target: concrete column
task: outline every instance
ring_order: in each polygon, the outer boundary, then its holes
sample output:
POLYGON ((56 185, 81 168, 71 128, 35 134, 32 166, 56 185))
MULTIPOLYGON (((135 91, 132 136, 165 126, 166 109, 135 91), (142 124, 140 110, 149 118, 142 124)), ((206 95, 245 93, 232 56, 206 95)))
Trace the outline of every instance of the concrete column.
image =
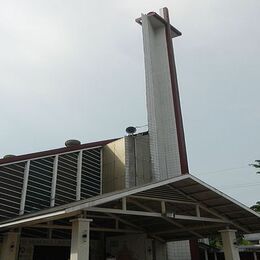
POLYGON ((71 247, 70 260, 89 260, 89 254, 90 234, 90 222, 93 221, 89 219, 77 218, 79 219, 72 220, 72 228, 71 243, 71 247))
POLYGON ((257 260, 257 256, 256 252, 253 253, 254 259, 255 260, 257 260))
POLYGON ((236 245, 236 230, 232 230, 228 229, 227 230, 223 230, 219 231, 221 234, 223 245, 224 252, 225 258, 227 260, 239 260, 240 258, 238 249, 236 245))
POLYGON ((206 249, 204 251, 205 260, 208 260, 208 253, 206 249))
POLYGON ((10 232, 5 234, 2 245, 1 250, 0 260, 16 260, 18 259, 18 255, 20 240, 20 233, 16 232, 10 232))

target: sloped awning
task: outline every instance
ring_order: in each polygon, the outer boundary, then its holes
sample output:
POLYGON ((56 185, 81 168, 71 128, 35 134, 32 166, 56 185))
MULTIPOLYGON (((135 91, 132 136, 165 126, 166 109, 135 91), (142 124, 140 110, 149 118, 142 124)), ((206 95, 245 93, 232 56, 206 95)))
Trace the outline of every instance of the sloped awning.
POLYGON ((20 227, 50 228, 57 229, 70 229, 70 219, 82 213, 85 217, 93 219, 91 230, 96 231, 100 231, 126 233, 137 233, 144 232, 155 238, 165 241, 169 241, 196 238, 202 238, 226 228, 233 228, 244 233, 255 233, 260 231, 260 215, 233 199, 191 175, 189 174, 129 189, 93 197, 92 198, 37 212, 13 219, 0 223, 0 231, 4 231, 11 228, 20 227), (52 221, 52 225, 48 226, 48 221, 52 221))

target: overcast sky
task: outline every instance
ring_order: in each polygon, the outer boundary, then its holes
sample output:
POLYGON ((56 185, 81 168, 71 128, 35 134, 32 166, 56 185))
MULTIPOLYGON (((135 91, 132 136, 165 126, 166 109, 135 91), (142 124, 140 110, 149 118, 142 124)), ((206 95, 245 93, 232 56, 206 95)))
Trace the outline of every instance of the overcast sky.
POLYGON ((37 0, 0 0, 0 105, 1 117, 0 140, 0 155, 30 153, 64 146, 64 141, 73 138, 79 139, 82 143, 123 136, 128 125, 145 125, 147 121, 146 116, 143 50, 141 28, 134 20, 143 12, 156 11, 165 6, 169 8, 172 24, 183 33, 174 43, 186 138, 190 168, 190 172, 247 205, 251 205, 260 199, 260 177, 248 164, 260 158, 260 108, 259 104, 260 92, 259 84, 260 80, 260 0, 254 0, 172 0, 168 1, 152 0, 99 1, 37 0))

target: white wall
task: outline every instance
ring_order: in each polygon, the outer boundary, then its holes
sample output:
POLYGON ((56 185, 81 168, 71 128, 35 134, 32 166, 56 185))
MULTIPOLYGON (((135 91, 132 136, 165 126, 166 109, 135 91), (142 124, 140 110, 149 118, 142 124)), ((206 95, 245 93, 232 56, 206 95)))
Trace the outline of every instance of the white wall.
POLYGON ((181 241, 171 242, 167 243, 167 248, 168 260, 191 260, 190 245, 188 240, 184 240, 186 241, 181 241))
POLYGON ((148 127, 149 131, 153 178, 159 180, 180 175, 181 173, 180 160, 178 142, 172 92, 168 56, 165 31, 165 25, 152 16, 142 15, 142 25, 144 48, 145 67, 146 79, 146 97, 148 117, 148 127))

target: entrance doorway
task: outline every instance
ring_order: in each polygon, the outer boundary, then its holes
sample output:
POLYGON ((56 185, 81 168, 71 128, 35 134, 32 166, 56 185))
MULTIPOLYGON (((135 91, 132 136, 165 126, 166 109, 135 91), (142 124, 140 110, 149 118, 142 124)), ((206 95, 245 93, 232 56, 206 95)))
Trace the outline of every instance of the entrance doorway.
POLYGON ((34 246, 33 260, 69 260, 70 258, 70 247, 62 246, 34 246))

